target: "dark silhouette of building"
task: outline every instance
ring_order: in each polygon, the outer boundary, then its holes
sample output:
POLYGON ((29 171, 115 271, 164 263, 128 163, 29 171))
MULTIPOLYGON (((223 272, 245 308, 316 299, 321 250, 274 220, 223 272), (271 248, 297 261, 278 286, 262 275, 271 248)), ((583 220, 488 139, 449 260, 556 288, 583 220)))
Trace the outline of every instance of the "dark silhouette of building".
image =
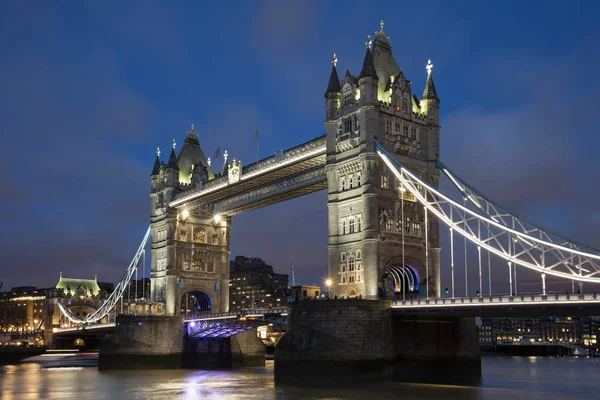
POLYGON ((274 273, 272 265, 267 265, 261 258, 250 258, 242 256, 236 256, 234 260, 230 262, 229 307, 230 311, 249 309, 272 308, 278 308, 287 304, 288 275, 274 273))

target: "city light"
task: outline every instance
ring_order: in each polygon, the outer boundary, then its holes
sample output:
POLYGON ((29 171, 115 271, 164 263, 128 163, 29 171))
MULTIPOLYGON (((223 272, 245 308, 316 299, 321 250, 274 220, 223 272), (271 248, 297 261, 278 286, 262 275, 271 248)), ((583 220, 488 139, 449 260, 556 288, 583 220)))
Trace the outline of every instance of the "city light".
POLYGON ((221 216, 217 214, 217 215, 214 216, 214 220, 215 224, 219 224, 222 218, 221 216))
POLYGON ((327 279, 325 282, 325 283, 327 287, 331 287, 332 283, 332 280, 331 279, 327 279))
POLYGON ((189 210, 185 209, 184 211, 183 209, 181 216, 183 221, 185 221, 189 216, 189 210))

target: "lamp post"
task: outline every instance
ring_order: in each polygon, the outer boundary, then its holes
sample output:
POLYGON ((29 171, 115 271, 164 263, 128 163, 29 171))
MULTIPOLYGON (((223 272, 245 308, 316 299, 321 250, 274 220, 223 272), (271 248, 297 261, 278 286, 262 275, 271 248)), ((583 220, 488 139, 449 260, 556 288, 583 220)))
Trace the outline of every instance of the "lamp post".
POLYGON ((332 281, 329 277, 325 282, 327 288, 328 296, 329 297, 331 297, 331 291, 332 281))

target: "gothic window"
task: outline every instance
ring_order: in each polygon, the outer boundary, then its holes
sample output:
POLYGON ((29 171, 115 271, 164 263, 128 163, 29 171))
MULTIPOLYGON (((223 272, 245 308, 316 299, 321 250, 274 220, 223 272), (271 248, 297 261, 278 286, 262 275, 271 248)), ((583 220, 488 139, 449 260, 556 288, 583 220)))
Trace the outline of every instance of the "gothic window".
POLYGON ((408 111, 408 101, 407 99, 403 99, 402 106, 402 111, 405 113, 409 112, 408 111))
POLYGON ((344 252, 342 253, 341 254, 341 261, 344 262, 346 261, 346 253, 344 252))
POLYGON ((397 97, 394 97, 393 102, 393 107, 395 111, 400 111, 400 108, 399 101, 397 97))
POLYGON ((421 237, 421 224, 417 222, 418 223, 413 223, 413 232, 414 236, 419 237, 421 237))
POLYGON ((388 218, 386 222, 386 227, 385 229, 390 232, 394 231, 393 230, 393 222, 391 218, 388 218))
POLYGON ((359 174, 361 173, 357 174, 357 187, 360 187, 361 185, 361 174, 359 174))
POLYGON ((349 118, 348 118, 344 120, 344 134, 346 134, 351 133, 352 129, 352 120, 349 118))
POLYGON ((341 272, 346 272, 346 264, 341 264, 341 272))
POLYGON ((355 222, 354 218, 350 218, 349 223, 349 233, 354 233, 355 226, 355 222))
POLYGON ((158 208, 162 207, 163 203, 163 195, 164 194, 160 193, 157 195, 157 199, 156 206, 158 208))
POLYGON ((362 218, 363 217, 359 216, 357 218, 357 230, 359 233, 362 229, 362 218))
POLYGON ((342 177, 341 180, 341 191, 345 191, 346 189, 346 177, 342 177))
POLYGON ((355 271, 355 262, 354 258, 350 258, 348 262, 348 271, 351 272, 355 271))
POLYGON ((388 178, 386 174, 382 174, 381 177, 381 188, 383 188, 387 189, 388 187, 388 178))
POLYGON ((357 280, 355 281, 359 282, 362 282, 362 271, 358 271, 357 274, 357 280))
POLYGON ((187 230, 183 229, 180 230, 179 239, 181 241, 186 241, 188 240, 187 235, 187 230))
POLYGON ((415 127, 411 127, 411 139, 416 140, 417 138, 417 128, 415 127))
POLYGON ((354 281, 354 277, 353 275, 349 275, 349 283, 353 283, 354 281))
POLYGON ((357 250, 356 253, 356 258, 357 260, 361 260, 362 258, 362 252, 361 250, 357 250))
POLYGON ((342 221, 342 230, 341 234, 344 235, 342 234, 346 234, 346 221, 344 221, 346 220, 342 221))
POLYGON ((410 232, 410 216, 405 216, 404 232, 408 235, 410 232))
POLYGON ((212 237, 212 244, 214 245, 218 245, 219 243, 219 239, 217 234, 213 234, 212 237))
POLYGON ((189 253, 184 253, 183 255, 182 262, 182 266, 183 270, 190 270, 191 266, 191 258, 189 253))
POLYGON ((195 271, 202 271, 203 269, 202 261, 198 259, 194 259, 192 262, 192 270, 195 271))
POLYGON ((403 128, 403 132, 404 136, 407 136, 408 138, 409 133, 409 129, 408 124, 404 124, 403 128))
POLYGON ((346 276, 342 276, 342 283, 345 284, 346 282, 346 276))
POLYGON ((388 120, 385 121, 385 133, 387 134, 391 134, 392 132, 392 121, 388 119, 388 120))
POLYGON ((194 229, 194 242, 200 243, 204 243, 205 241, 205 230, 201 228, 198 228, 194 229))
POLYGON ((401 133, 401 123, 398 121, 395 122, 394 130, 394 134, 396 135, 400 135, 401 133))
POLYGON ((209 272, 214 272, 215 268, 215 266, 214 261, 210 261, 206 263, 206 271, 209 272))
POLYGON ((348 90, 344 92, 344 98, 343 105, 346 106, 351 104, 352 102, 352 91, 350 90, 348 90))

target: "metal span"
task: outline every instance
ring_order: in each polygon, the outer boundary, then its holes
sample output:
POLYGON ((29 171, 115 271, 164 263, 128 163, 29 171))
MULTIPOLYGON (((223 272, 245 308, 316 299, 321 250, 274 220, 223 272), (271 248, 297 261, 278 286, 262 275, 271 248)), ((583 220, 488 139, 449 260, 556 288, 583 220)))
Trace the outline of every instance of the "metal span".
POLYGON ((73 323, 81 324, 96 323, 106 317, 115 307, 121 299, 126 290, 129 286, 129 282, 136 273, 140 261, 145 255, 145 247, 150 235, 150 228, 148 228, 134 256, 125 273, 113 291, 105 302, 93 313, 83 318, 70 311, 65 305, 60 302, 58 304, 63 315, 73 323))
MULTIPOLYGON (((446 172, 458 187, 464 197, 474 205, 475 210, 462 205, 446 196, 423 181, 392 157, 376 140, 375 149, 383 161, 402 185, 401 190, 408 190, 424 208, 425 213, 430 212, 450 228, 451 250, 453 254, 453 234, 457 233, 476 245, 479 253, 479 271, 481 291, 481 250, 485 250, 500 257, 508 263, 511 278, 513 268, 518 265, 541 273, 544 280, 546 274, 568 279, 574 281, 600 283, 600 269, 597 264, 600 260, 600 253, 587 246, 583 247, 571 241, 557 241, 559 237, 513 213, 484 197, 469 186, 460 183, 446 168, 446 172)), ((452 253, 452 269, 454 269, 454 258, 452 253)), ((452 288, 454 298, 454 280, 452 288)), ((512 293, 512 277, 510 284, 512 293)))

